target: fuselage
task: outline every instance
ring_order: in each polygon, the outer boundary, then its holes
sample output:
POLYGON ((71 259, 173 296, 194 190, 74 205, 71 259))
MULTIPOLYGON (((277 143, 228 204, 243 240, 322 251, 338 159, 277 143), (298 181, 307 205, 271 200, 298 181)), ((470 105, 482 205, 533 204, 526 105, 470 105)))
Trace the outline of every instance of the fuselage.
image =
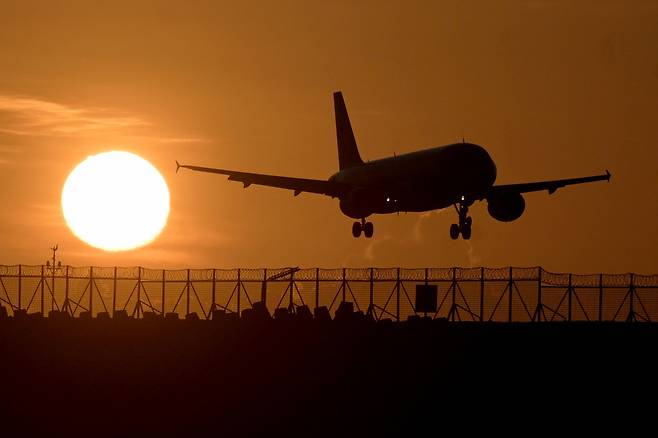
POLYGON ((343 213, 352 218, 363 218, 375 213, 380 214, 400 212, 418 212, 444 208, 463 200, 481 199, 493 185, 496 179, 496 166, 486 150, 480 146, 468 143, 459 143, 417 151, 397 156, 372 161, 342 170, 331 176, 329 180, 348 184, 356 188, 340 199, 340 206, 343 213))

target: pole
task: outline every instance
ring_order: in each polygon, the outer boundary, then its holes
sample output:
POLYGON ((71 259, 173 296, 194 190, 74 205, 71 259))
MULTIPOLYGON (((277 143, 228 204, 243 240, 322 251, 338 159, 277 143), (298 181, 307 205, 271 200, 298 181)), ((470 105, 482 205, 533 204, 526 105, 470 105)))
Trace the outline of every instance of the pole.
MULTIPOLYGON (((165 301, 166 279, 166 272, 164 268, 162 271, 161 298, 161 315, 164 319, 166 307, 165 306, 165 301)), ((214 302, 214 282, 213 284, 213 304, 214 302)))
POLYGON ((113 288, 112 309, 112 317, 114 318, 115 314, 116 304, 117 284, 117 267, 115 266, 113 270, 113 288))
POLYGON ((294 271, 291 271, 290 276, 290 284, 289 307, 289 311, 293 311, 293 302, 294 282, 294 271))
POLYGON ((240 313, 241 299, 240 301, 241 295, 241 270, 242 269, 238 268, 237 277, 237 308, 238 318, 240 317, 240 313))
POLYGON ((453 267, 452 272, 452 278, 451 291, 452 289, 451 296, 451 301, 452 301, 450 310, 449 314, 449 318, 453 321, 457 320, 456 319, 457 310, 456 305, 456 290, 457 286, 456 279, 456 267, 453 267))
POLYGON ((400 320, 400 269, 398 266, 397 271, 396 292, 396 321, 399 322, 400 320))
POLYGON ((369 284, 369 312, 370 312, 374 314, 374 274, 372 266, 370 269, 369 284))
POLYGON ((44 275, 44 267, 42 264, 41 269, 41 282, 40 307, 41 315, 44 316, 44 284, 45 280, 44 275))
POLYGON ((316 303, 315 307, 318 308, 319 306, 319 268, 316 268, 315 295, 315 303, 316 303))
POLYGON ((22 293, 22 265, 19 264, 18 277, 18 309, 21 309, 22 293))
POLYGON ((216 269, 213 268, 212 283, 212 300, 211 311, 214 311, 216 306, 216 269))
POLYGON ((567 291, 568 295, 567 296, 567 321, 571 321, 571 275, 573 274, 569 274, 569 288, 567 291))
POLYGON ((598 320, 602 322, 602 318, 603 298, 603 273, 599 274, 599 299, 598 316, 598 320))
POLYGON ((55 251, 53 251, 53 260, 51 280, 51 311, 56 309, 55 308, 55 272, 56 268, 55 261, 55 251))
POLYGON ((141 279, 141 266, 138 266, 138 272, 137 289, 137 293, 136 312, 136 316, 138 319, 142 310, 141 295, 142 284, 141 279))
POLYGON ((89 307, 90 317, 93 317, 93 266, 90 266, 89 277, 89 307))
POLYGON ((186 314, 187 316, 190 312, 190 269, 187 269, 187 273, 186 292, 186 314))
POLYGON ((70 266, 66 265, 65 284, 65 305, 68 312, 70 310, 69 293, 69 270, 70 266))
POLYGON ((342 302, 345 302, 346 294, 346 270, 344 267, 342 270, 342 302))
POLYGON ((484 290, 485 286, 484 277, 484 267, 481 267, 480 270, 480 302, 480 316, 478 321, 483 322, 484 310, 484 290))
POLYGON ((634 274, 632 273, 630 274, 629 297, 629 314, 627 320, 628 321, 633 322, 635 321, 634 302, 635 289, 634 286, 634 274))
POLYGON ((538 279, 537 288, 538 292, 537 299, 537 308, 536 313, 537 321, 541 321, 541 313, 543 309, 542 296, 542 267, 540 266, 538 270, 538 279))
POLYGON ((512 299, 513 285, 514 287, 513 280, 513 270, 511 266, 509 268, 509 282, 508 289, 509 287, 508 306, 508 322, 512 322, 512 299))

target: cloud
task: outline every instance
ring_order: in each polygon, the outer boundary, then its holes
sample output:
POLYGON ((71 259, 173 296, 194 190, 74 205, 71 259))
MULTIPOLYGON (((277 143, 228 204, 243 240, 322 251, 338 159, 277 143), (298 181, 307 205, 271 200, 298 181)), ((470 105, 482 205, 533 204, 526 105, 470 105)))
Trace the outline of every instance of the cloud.
POLYGON ((101 108, 80 108, 33 98, 0 95, 0 112, 7 113, 10 117, 9 127, 0 129, 1 131, 17 135, 70 135, 100 130, 115 129, 149 125, 146 121, 136 117, 113 115, 110 110, 101 108))
POLYGON ((139 135, 131 134, 131 130, 152 126, 152 124, 143 118, 121 114, 117 110, 97 107, 80 107, 29 97, 0 95, 0 116, 4 116, 0 121, 0 132, 17 136, 82 137, 109 131, 115 134, 124 134, 128 139, 145 141, 157 143, 193 143, 206 142, 206 139, 183 136, 159 136, 139 135))

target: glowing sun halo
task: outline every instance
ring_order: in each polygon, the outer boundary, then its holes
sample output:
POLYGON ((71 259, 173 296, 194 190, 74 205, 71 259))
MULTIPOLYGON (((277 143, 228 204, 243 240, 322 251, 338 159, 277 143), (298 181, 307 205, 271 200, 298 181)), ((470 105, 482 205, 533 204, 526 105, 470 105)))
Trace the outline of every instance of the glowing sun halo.
POLYGON ((76 236, 91 246, 108 251, 119 251, 137 248, 147 244, 157 237, 166 224, 170 208, 168 187, 164 179, 155 167, 141 157, 131 153, 119 151, 110 151, 91 156, 76 166, 67 178, 62 191, 62 208, 65 219, 69 227, 76 236))

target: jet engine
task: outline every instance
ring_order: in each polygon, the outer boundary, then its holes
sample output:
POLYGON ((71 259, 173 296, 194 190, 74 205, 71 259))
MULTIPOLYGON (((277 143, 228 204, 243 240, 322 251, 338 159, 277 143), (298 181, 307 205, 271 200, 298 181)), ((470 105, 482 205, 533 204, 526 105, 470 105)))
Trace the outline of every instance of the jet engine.
POLYGON ((523 213, 525 209, 525 201, 522 195, 518 193, 508 193, 491 197, 487 199, 488 203, 488 211, 491 216, 498 221, 507 222, 513 221, 519 218, 523 213))

